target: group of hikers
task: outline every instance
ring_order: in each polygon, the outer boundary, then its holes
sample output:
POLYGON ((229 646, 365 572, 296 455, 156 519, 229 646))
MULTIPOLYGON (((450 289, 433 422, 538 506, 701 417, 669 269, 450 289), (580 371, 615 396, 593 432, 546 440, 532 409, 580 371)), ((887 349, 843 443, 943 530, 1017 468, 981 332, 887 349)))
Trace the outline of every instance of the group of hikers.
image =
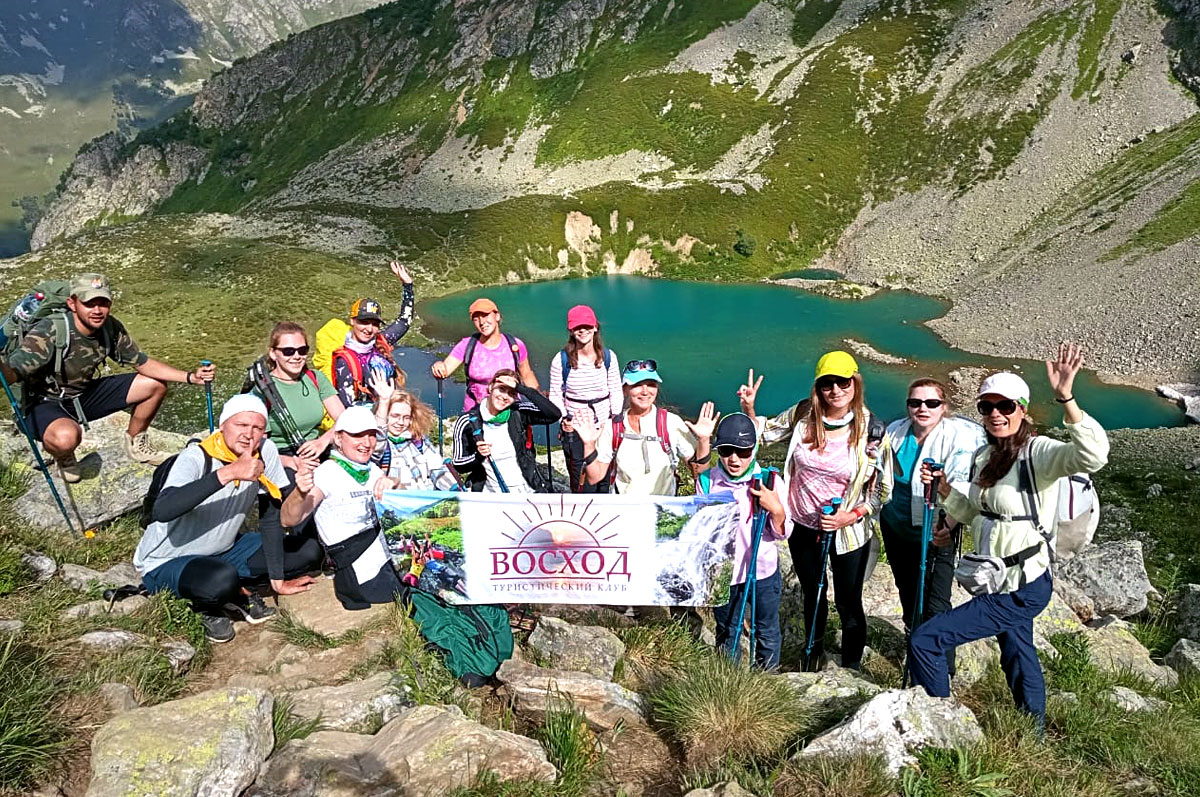
MULTIPOLYGON (((403 587, 387 551, 374 505, 385 489, 547 492, 556 488, 536 463, 532 427, 559 422, 570 491, 675 496, 683 464, 697 492, 731 492, 740 509, 728 605, 714 608, 718 645, 733 645, 739 636, 732 610, 753 581, 754 663, 769 670, 780 666, 782 577, 777 542, 786 541, 803 595, 806 670, 825 667, 826 572, 831 573, 841 630, 841 667, 861 669, 867 630, 862 594, 881 537, 910 633, 907 671, 930 695, 949 696, 956 645, 997 636, 1004 671, 1017 704, 1043 723, 1046 691, 1033 639, 1033 620, 1051 600, 1054 520, 1060 479, 1101 469, 1109 452, 1105 431, 1076 403, 1071 389, 1084 360, 1079 346, 1064 342, 1047 366, 1050 387, 1064 411, 1065 442, 1038 435, 1029 414, 1030 388, 1016 373, 993 373, 978 387, 978 421, 954 414, 945 384, 927 377, 911 382, 903 415, 889 424, 866 406, 864 378, 852 354, 832 350, 817 361, 812 381, 793 405, 774 416, 761 414, 756 401, 764 377, 751 371, 736 391, 738 411, 721 414, 710 400, 692 421, 662 407, 664 378, 655 359, 621 360, 604 345, 596 312, 580 304, 566 312, 566 345, 550 359, 547 390, 541 390, 524 341, 502 330, 502 312, 489 298, 476 299, 467 310, 477 332, 461 340, 430 370, 439 381, 463 368, 468 383, 461 413, 452 428, 452 455, 443 460, 430 436, 439 416, 411 390, 390 352, 412 323, 413 281, 401 263, 391 267, 403 288, 398 319, 385 325, 381 302, 365 297, 352 302, 339 347, 316 369, 306 329, 289 321, 276 324, 242 391, 225 401, 212 434, 176 454, 149 499, 149 521, 133 560, 148 591, 168 590, 192 602, 216 642, 234 637, 233 616, 255 624, 274 614, 259 590, 285 595, 310 589, 318 570, 332 568, 336 596, 348 610, 391 601, 403 587), (769 487, 759 448, 784 441, 783 470, 769 487), (956 576, 975 596, 952 609, 950 588, 956 576), (957 556, 964 528, 974 541, 975 557, 957 556), (257 531, 242 530, 250 511, 257 510, 257 531)), ((70 483, 82 476, 75 453, 84 423, 125 408, 132 411, 125 446, 136 462, 163 462, 145 436, 170 382, 208 385, 215 374, 211 365, 184 372, 146 357, 111 313, 112 295, 103 275, 85 274, 72 281, 63 316, 38 319, 0 364, 5 379, 26 385, 25 424, 70 483), (96 377, 106 358, 135 368, 135 374, 96 377)))

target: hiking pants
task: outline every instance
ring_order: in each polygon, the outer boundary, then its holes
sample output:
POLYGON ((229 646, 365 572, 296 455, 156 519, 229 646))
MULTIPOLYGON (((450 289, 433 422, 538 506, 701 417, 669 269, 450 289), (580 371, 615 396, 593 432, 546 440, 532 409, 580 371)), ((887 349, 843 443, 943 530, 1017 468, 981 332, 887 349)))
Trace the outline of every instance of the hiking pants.
MULTIPOLYGON (((842 665, 849 667, 859 668, 866 641, 866 617, 862 602, 862 593, 871 547, 869 543, 853 551, 838 555, 831 543, 829 561, 842 635, 842 665)), ((796 523, 788 542, 794 568, 803 591, 805 640, 808 634, 816 611, 816 632, 812 657, 815 661, 822 655, 828 611, 828 589, 823 590, 818 608, 816 592, 823 567, 819 532, 796 523)))
MULTIPOLYGON (((888 561, 895 580, 901 603, 905 627, 911 631, 911 626, 920 577, 920 527, 915 528, 917 539, 912 538, 913 531, 907 528, 898 529, 891 524, 886 515, 881 518, 882 538, 888 561)), ((955 546, 950 544, 942 549, 930 543, 927 556, 924 604, 921 618, 917 625, 952 608, 951 597, 955 563, 955 546)), ((949 648, 946 653, 949 675, 953 677, 955 670, 955 648, 949 648)))
MULTIPOLYGON (((782 639, 779 616, 782 584, 781 571, 777 568, 772 575, 756 581, 754 597, 755 663, 765 670, 773 670, 779 666, 782 639)), ((728 603, 713 609, 716 626, 716 646, 728 650, 736 629, 732 627, 747 583, 731 584, 730 599, 728 603)), ((747 601, 744 622, 749 622, 751 614, 751 603, 747 601)))
POLYGON ((1045 682, 1033 639, 1033 620, 1048 604, 1052 595, 1052 579, 1048 572, 1014 592, 976 596, 958 607, 929 619, 914 632, 911 642, 911 670, 915 684, 922 685, 930 696, 949 697, 951 693, 945 655, 946 650, 981 638, 996 636, 1000 647, 1000 662, 1017 706, 1034 716, 1040 727, 1045 722, 1045 682))
MULTIPOLYGON (((261 583, 267 576, 266 562, 261 543, 261 536, 256 532, 249 532, 240 535, 230 549, 220 554, 210 556, 194 555, 177 557, 145 574, 142 581, 150 593, 167 590, 191 602, 198 612, 216 612, 227 602, 240 602, 240 591, 243 583, 261 583)), ((284 539, 284 578, 293 578, 319 568, 323 559, 323 552, 318 541, 287 535, 284 539)))
POLYGON ((561 445, 565 460, 571 493, 608 493, 608 480, 604 480, 594 485, 588 484, 585 473, 584 458, 584 448, 582 440, 578 434, 572 431, 560 431, 560 437, 561 445))

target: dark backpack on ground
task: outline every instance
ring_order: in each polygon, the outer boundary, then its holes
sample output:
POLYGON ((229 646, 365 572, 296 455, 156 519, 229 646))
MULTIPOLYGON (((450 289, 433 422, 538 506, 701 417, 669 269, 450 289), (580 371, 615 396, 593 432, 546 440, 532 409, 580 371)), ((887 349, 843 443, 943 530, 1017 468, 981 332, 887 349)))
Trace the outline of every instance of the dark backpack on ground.
MULTIPOLYGON (((153 511, 155 502, 165 483, 171 468, 182 451, 171 456, 158 465, 153 472, 147 492, 143 499, 139 516, 139 524, 142 529, 146 529, 153 521, 153 511)), ((211 469, 213 458, 208 452, 201 448, 204 459, 204 472, 207 473, 211 469)), ((192 438, 187 441, 183 450, 192 445, 200 442, 199 438, 192 438)))
POLYGON ((408 606, 409 614, 417 624, 422 634, 429 643, 443 653, 445 667, 465 685, 472 688, 483 685, 513 653, 514 641, 507 611, 501 607, 488 605, 451 605, 435 594, 407 586, 399 598, 408 606))

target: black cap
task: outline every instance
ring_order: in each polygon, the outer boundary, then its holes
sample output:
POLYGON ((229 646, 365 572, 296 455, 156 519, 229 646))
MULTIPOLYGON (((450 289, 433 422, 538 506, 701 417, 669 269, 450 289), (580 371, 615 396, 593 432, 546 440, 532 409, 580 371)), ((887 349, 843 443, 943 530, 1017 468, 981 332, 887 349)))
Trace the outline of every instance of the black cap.
POLYGON ((757 430, 752 420, 744 413, 738 412, 722 417, 717 426, 715 432, 714 446, 733 446, 739 448, 753 448, 757 441, 757 430))
POLYGON ((350 313, 350 318, 358 320, 374 320, 382 322, 381 309, 379 302, 371 298, 360 298, 353 303, 350 313))

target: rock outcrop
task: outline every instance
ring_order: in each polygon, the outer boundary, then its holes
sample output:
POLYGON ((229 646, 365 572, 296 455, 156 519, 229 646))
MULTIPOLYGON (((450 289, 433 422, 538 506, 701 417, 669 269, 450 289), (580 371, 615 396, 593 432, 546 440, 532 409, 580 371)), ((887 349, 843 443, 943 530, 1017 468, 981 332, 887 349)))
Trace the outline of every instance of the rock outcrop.
POLYGON ((639 695, 619 685, 583 672, 543 668, 515 659, 508 659, 500 667, 495 677, 503 684, 503 692, 514 700, 518 711, 536 720, 543 718, 548 710, 571 705, 583 714, 592 728, 602 731, 610 730, 620 723, 627 725, 644 725, 646 721, 643 701, 639 695))
POLYGON ((1112 615, 1123 618, 1142 612, 1147 607, 1147 595, 1154 592, 1144 565, 1142 543, 1137 540, 1123 540, 1092 545, 1063 564, 1056 575, 1058 579, 1068 582, 1088 598, 1096 615, 1112 615))
POLYGON ((597 626, 577 626, 555 617, 543 616, 529 638, 528 645, 550 667, 587 673, 605 680, 612 680, 615 666, 625 652, 625 645, 608 629, 597 626))
POLYGON ((369 720, 378 720, 379 724, 385 724, 401 713, 405 702, 396 688, 390 673, 382 672, 363 680, 335 686, 321 686, 290 693, 292 713, 304 719, 320 720, 321 727, 327 730, 350 731, 361 731, 369 720))
POLYGON ((1096 627, 1088 628, 1087 633, 1091 658, 1098 667, 1109 672, 1118 673, 1125 671, 1133 672, 1160 686, 1173 687, 1178 683, 1178 675, 1172 668, 1154 663, 1148 651, 1133 635, 1128 624, 1114 617, 1108 617, 1098 623, 1096 627))
POLYGON ((87 791, 88 797, 124 797, 131 794, 152 794, 164 797, 203 795, 236 797, 253 782, 259 768, 273 748, 272 712, 273 700, 267 692, 242 689, 220 689, 165 703, 121 712, 98 730, 92 742, 92 778, 87 791))

